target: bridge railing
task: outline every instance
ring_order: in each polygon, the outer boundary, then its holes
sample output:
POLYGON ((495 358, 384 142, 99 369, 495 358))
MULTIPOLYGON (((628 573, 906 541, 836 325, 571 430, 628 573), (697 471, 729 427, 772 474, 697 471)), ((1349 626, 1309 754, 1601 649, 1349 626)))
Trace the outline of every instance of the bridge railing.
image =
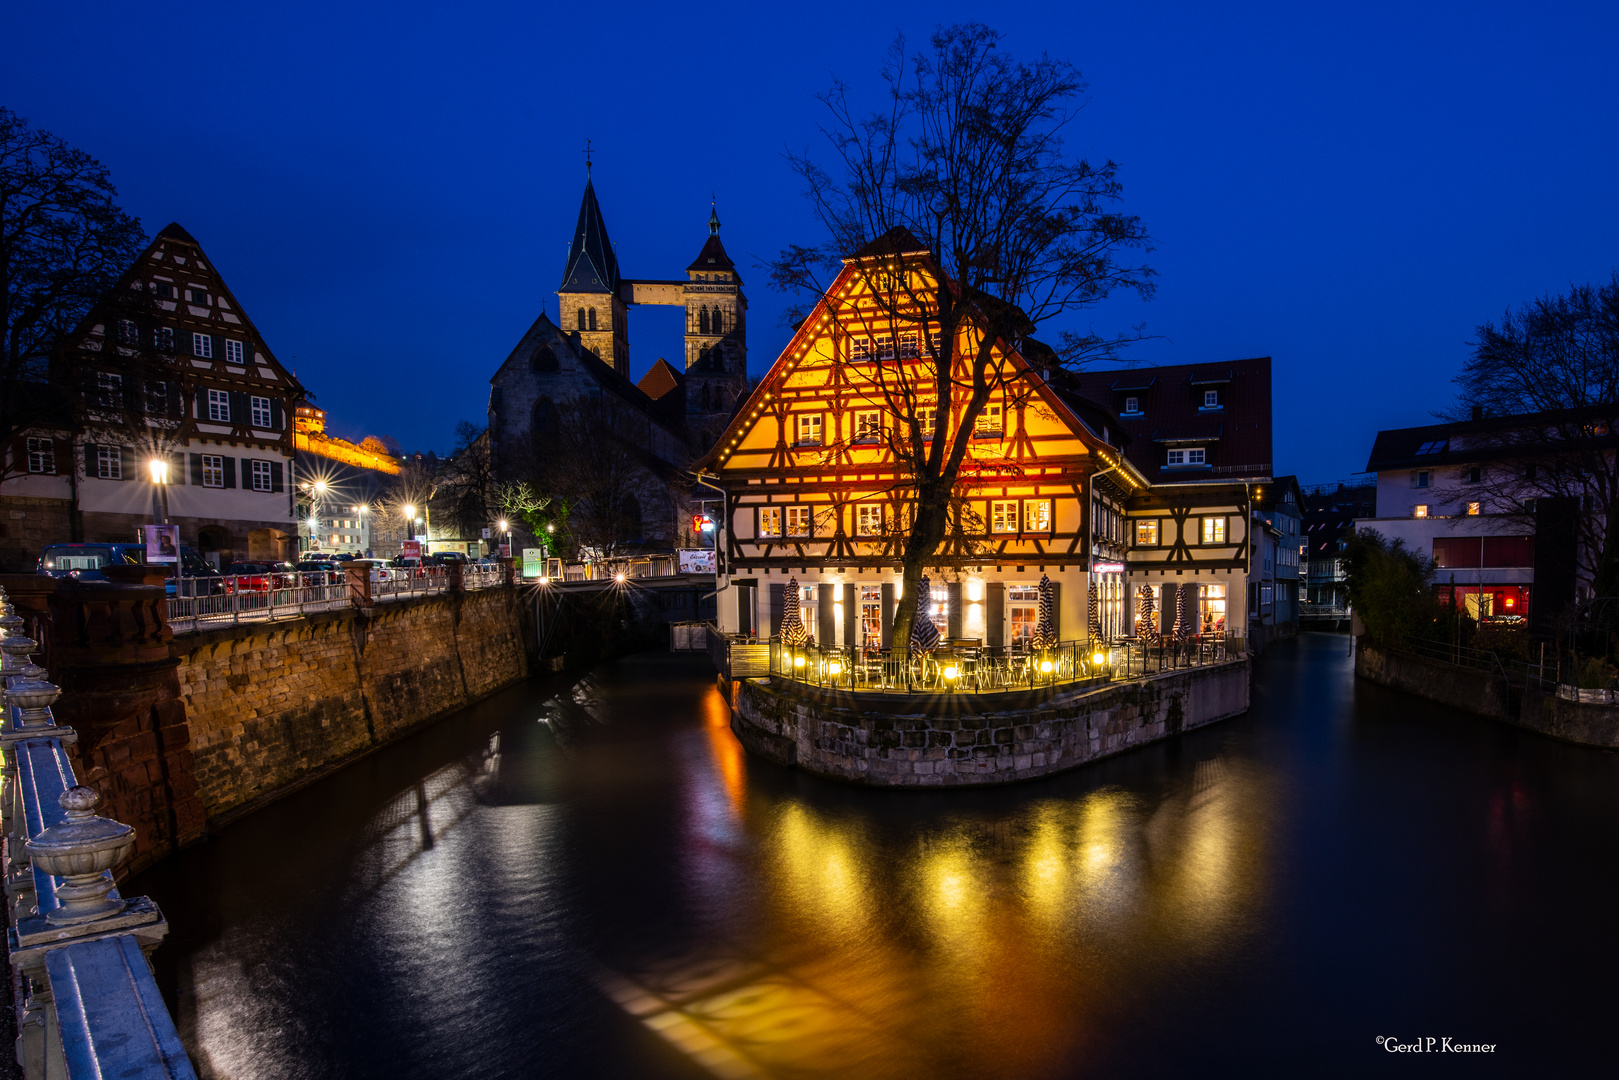
POLYGON ((22 634, 25 621, 14 613, 0 589, 0 673, 6 695, 0 714, 0 753, 4 763, 0 823, 3 828, 8 957, 21 992, 16 1002, 17 1056, 25 1080, 115 1076, 132 1080, 194 1080, 195 1076, 146 959, 168 931, 163 915, 149 899, 120 897, 111 872, 135 847, 132 827, 94 815, 101 795, 76 781, 68 748, 77 740, 74 729, 56 725, 51 708, 61 692, 31 660, 39 645, 22 634))

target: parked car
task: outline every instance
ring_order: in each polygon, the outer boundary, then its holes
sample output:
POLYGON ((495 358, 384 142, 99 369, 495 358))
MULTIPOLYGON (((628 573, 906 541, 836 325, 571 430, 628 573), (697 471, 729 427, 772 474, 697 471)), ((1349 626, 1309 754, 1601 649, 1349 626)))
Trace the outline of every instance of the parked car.
POLYGON ((297 568, 289 562, 240 562, 231 564, 226 573, 225 584, 227 594, 238 593, 267 592, 273 589, 289 588, 298 582, 297 568))
MULTIPOLYGON (((37 568, 38 573, 60 578, 73 578, 83 580, 108 580, 103 568, 109 565, 145 565, 145 544, 133 543, 63 543, 50 545, 42 549, 37 568)), ((165 589, 169 596, 211 595, 223 591, 218 572, 191 547, 181 546, 177 576, 174 563, 157 564, 166 571, 165 589)))
POLYGON ((468 557, 464 552, 450 551, 433 552, 427 557, 431 561, 442 565, 454 562, 464 564, 469 561, 468 557))
POLYGON ((364 566, 369 568, 369 578, 371 582, 376 583, 392 581, 395 574, 402 572, 395 568, 389 567, 386 560, 380 559, 356 559, 348 561, 347 567, 364 566))
POLYGON ((344 569, 335 562, 322 559, 306 559, 296 563, 296 569, 302 576, 303 584, 310 586, 342 584, 347 578, 344 569))

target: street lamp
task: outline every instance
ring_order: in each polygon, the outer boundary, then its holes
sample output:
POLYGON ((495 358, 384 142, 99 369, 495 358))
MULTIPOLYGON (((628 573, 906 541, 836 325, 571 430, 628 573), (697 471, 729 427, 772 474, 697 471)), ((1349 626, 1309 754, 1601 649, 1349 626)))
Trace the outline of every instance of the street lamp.
POLYGON ((163 458, 155 457, 148 461, 149 476, 154 487, 154 501, 157 505, 156 510, 157 523, 165 526, 168 522, 168 508, 167 485, 169 481, 169 462, 163 458))

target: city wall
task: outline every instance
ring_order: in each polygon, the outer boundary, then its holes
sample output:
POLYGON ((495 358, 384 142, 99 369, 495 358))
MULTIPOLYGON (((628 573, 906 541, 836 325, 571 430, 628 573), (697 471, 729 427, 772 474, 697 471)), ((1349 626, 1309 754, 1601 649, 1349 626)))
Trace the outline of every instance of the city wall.
POLYGON ((369 614, 356 610, 322 613, 279 624, 251 624, 175 638, 180 695, 186 706, 197 789, 209 822, 216 823, 519 680, 529 673, 520 606, 514 590, 497 588, 376 605, 369 614))
POLYGON ((1249 660, 1243 659, 1220 665, 1187 669, 1131 682, 1081 689, 988 695, 920 695, 908 697, 818 690, 774 679, 739 680, 732 685, 732 728, 750 753, 828 777, 878 786, 954 786, 1004 783, 1051 774, 1241 714, 1249 708, 1249 660))

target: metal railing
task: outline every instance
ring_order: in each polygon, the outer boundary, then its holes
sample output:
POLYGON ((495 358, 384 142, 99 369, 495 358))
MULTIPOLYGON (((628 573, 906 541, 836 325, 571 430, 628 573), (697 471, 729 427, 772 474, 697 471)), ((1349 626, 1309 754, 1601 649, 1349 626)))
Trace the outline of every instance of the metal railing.
POLYGON ((3 828, 9 959, 22 993, 15 1004, 18 1035, 16 1053, 25 1080, 113 1076, 142 1080, 192 1080, 196 1077, 146 960, 168 931, 163 915, 149 899, 120 897, 111 872, 135 847, 134 828, 93 814, 102 798, 94 789, 77 785, 68 748, 77 739, 74 729, 57 725, 50 709, 62 692, 30 658, 40 646, 22 635, 24 620, 13 613, 0 589, 0 665, 6 700, 0 712, 0 752, 4 759, 3 828))
POLYGON ((853 647, 789 647, 776 638, 769 640, 768 674, 821 688, 880 693, 998 693, 1144 677, 1178 669, 1228 662, 1246 655, 1242 634, 1232 631, 1156 640, 1124 639, 1112 642, 1069 641, 1044 649, 985 646, 957 641, 926 654, 903 650, 853 647))
MULTIPOLYGON (((250 621, 264 621, 302 617, 307 613, 343 609, 365 602, 382 602, 446 592, 453 584, 454 571, 442 564, 422 567, 380 567, 368 569, 368 597, 346 572, 302 571, 174 579, 174 594, 167 598, 169 626, 179 633, 250 621)), ((460 569, 462 588, 472 590, 500 586, 506 581, 505 565, 464 564, 460 569)))

